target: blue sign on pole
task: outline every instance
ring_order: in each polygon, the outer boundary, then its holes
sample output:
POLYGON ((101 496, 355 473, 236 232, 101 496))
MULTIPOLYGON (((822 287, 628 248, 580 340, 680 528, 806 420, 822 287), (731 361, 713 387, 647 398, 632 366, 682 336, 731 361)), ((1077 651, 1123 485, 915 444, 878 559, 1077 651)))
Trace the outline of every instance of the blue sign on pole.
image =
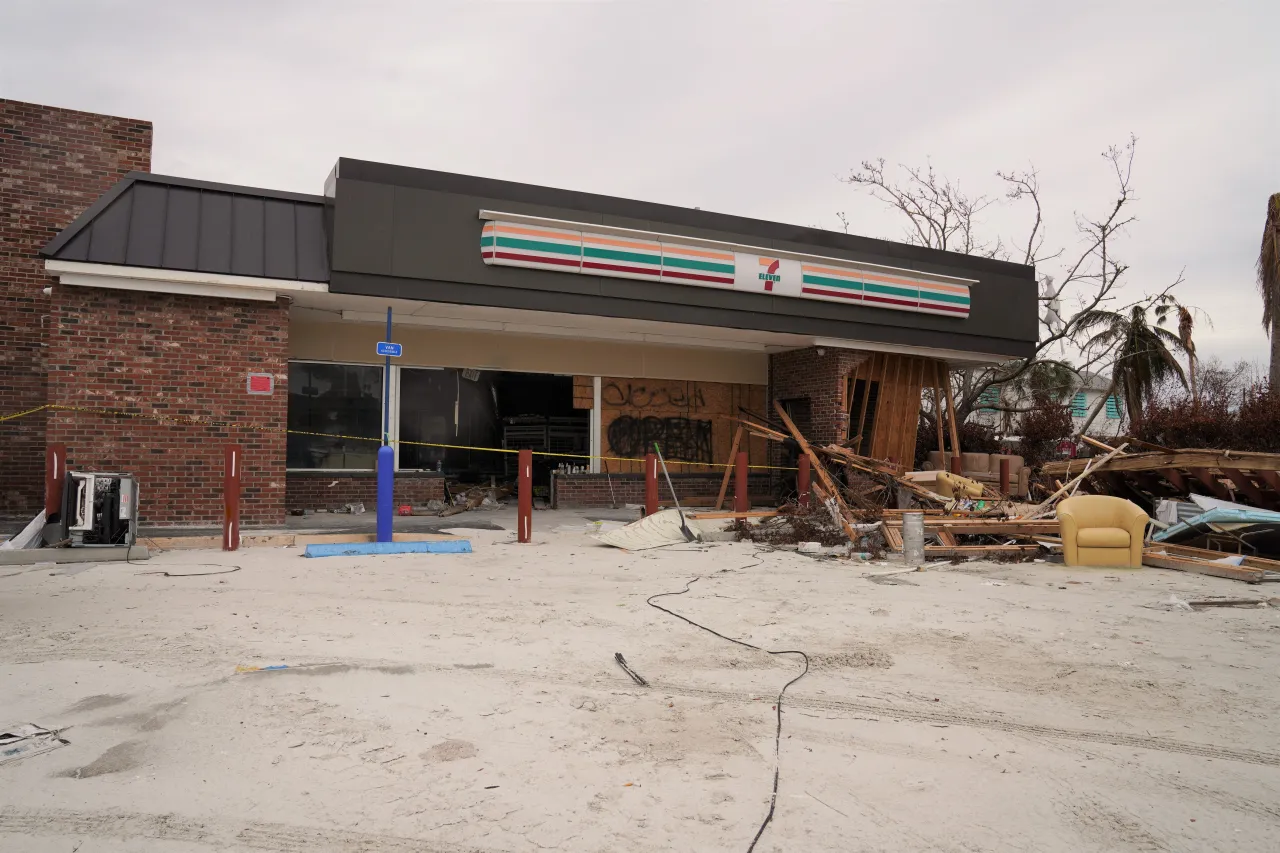
POLYGON ((377 355, 391 357, 400 357, 402 354, 402 344, 384 341, 377 343, 376 351, 377 355))

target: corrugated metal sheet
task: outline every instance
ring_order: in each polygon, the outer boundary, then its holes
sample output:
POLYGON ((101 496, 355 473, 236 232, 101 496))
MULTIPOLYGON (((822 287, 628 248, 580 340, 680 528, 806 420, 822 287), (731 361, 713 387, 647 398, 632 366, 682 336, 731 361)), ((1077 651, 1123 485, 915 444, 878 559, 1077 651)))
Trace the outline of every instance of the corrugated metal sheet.
POLYGON ((325 282, 329 281, 328 242, 325 227, 324 198, 133 172, 114 187, 44 249, 43 256, 63 260, 291 280, 325 282))

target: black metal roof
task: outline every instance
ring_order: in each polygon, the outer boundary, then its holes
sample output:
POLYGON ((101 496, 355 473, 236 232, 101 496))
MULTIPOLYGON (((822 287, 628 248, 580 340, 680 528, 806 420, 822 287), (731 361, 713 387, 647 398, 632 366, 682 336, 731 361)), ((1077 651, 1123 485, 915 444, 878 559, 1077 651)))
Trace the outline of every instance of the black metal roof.
POLYGON ((41 255, 51 259, 327 283, 329 274, 324 197, 200 181, 131 171, 43 249, 41 255))

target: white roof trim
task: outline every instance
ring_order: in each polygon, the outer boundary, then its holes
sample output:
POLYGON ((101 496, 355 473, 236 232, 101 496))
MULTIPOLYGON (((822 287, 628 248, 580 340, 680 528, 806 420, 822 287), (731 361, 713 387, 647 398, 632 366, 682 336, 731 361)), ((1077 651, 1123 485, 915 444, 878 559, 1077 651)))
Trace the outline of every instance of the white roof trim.
POLYGON ((69 261, 51 259, 45 262, 46 271, 58 278, 60 285, 95 287, 257 301, 274 301, 280 293, 303 292, 329 292, 327 283, 273 279, 202 272, 195 272, 69 261))
POLYGON ((876 264, 839 257, 800 253, 769 247, 762 247, 661 232, 655 232, 589 223, 480 209, 479 219, 487 221, 501 221, 569 230, 587 231, 591 233, 664 241, 684 245, 748 253, 805 262, 815 261, 876 271, 891 272, 938 283, 968 285, 978 284, 979 280, 930 273, 914 269, 876 264))

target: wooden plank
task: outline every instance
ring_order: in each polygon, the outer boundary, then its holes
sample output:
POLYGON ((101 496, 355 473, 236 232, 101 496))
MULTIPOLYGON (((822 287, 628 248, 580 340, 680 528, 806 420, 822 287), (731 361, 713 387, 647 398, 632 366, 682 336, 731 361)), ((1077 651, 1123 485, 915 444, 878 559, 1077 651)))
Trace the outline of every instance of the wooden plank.
POLYGON ((688 513, 688 518, 705 520, 730 519, 768 518, 780 515, 780 511, 774 510, 768 511, 751 511, 741 512, 719 511, 688 513))
POLYGON ((851 542, 857 543, 858 536, 850 524, 851 513, 840 492, 839 486, 834 482, 820 459, 814 451, 807 440, 796 427, 779 401, 775 400, 773 406, 787 428, 811 462, 811 472, 817 476, 823 487, 819 495, 825 500, 834 500, 837 510, 838 520, 851 542))
POLYGON ((926 526, 926 532, 933 532, 938 536, 939 542, 943 545, 951 547, 955 547, 959 545, 954 533, 949 529, 944 527, 931 529, 926 526))
POLYGON ((942 466, 945 470, 945 444, 943 399, 941 387, 938 377, 940 370, 938 361, 932 361, 933 390, 934 398, 936 427, 938 446, 938 450, 943 459, 942 466))
POLYGON ((1156 470, 1156 473, 1165 478, 1174 488, 1178 493, 1185 493, 1190 491, 1190 487, 1182 473, 1174 468, 1162 468, 1156 470))
MULTIPOLYGON (((1165 543, 1149 543, 1148 547, 1163 550, 1174 556, 1185 557, 1210 561, 1241 555, 1190 546, 1165 543)), ((1242 561, 1245 566, 1261 570, 1280 573, 1280 561, 1253 556, 1243 556, 1242 561)))
MULTIPOLYGON (((1021 519, 1030 519, 1034 518, 1045 510, 1051 507, 1056 500, 1091 473, 1094 466, 1086 466, 1086 470, 1061 487, 1043 502, 1018 518, 1021 519)), ((1127 445, 1122 445, 1095 462, 1099 465, 1106 462, 1122 452, 1127 445)))
POLYGON ((949 369, 944 371, 943 384, 947 406, 948 418, 952 443, 952 453, 958 455, 961 453, 961 447, 959 442, 954 402, 950 384, 949 369))
POLYGON ((1264 508, 1270 504, 1261 491, 1252 481, 1248 475, 1235 468, 1223 468, 1222 473, 1233 485, 1236 491, 1244 494, 1257 505, 1264 508))
POLYGON ((864 382, 864 391, 861 403, 857 431, 852 445, 861 452, 867 449, 861 446, 871 389, 872 380, 879 355, 877 354, 868 359, 868 374, 864 382))
MULTIPOLYGON (((1029 521, 1024 521, 993 519, 942 519, 926 516, 924 520, 926 532, 946 531, 952 534, 971 535, 1037 536, 1044 535, 1059 535, 1060 525, 1057 519, 1044 519, 1029 521)), ((901 527, 901 518, 883 520, 885 526, 901 527)))
POLYGON ((727 493, 727 489, 733 472, 743 433, 743 427, 739 425, 734 435, 729 456, 716 502, 713 507, 717 510, 722 508, 727 493))
POLYGON ((1039 544, 1017 544, 1013 545, 1002 545, 982 546, 976 545, 942 546, 925 546, 924 550, 926 558, 983 557, 1012 556, 1024 556, 1037 553, 1040 549, 1039 544))
POLYGON ((1104 453, 1112 451, 1116 448, 1105 444, 1086 435, 1082 435, 1078 436, 1081 441, 1103 451, 1104 453))
POLYGON ((1158 545, 1144 550, 1142 563, 1146 566, 1169 569, 1243 581, 1250 583, 1258 583, 1262 581, 1266 573, 1257 569, 1217 564, 1192 558, 1175 556, 1162 552, 1158 545))
POLYGON ((1265 482, 1273 492, 1280 494, 1280 474, 1274 471, 1266 470, 1259 470, 1255 469, 1253 473, 1265 482))
POLYGON ((882 531, 887 544, 891 550, 900 551, 903 549, 903 542, 900 529, 883 526, 882 531))
MULTIPOLYGON (((1165 468, 1189 469, 1198 467, 1208 469, 1228 467, 1252 471, 1259 474, 1263 471, 1280 472, 1280 454, 1268 453, 1254 453, 1214 450, 1183 449, 1170 453, 1153 452, 1129 453, 1110 462, 1107 467, 1112 470, 1159 470, 1165 468)), ((1042 468, 1045 474, 1051 476, 1062 476, 1078 469, 1079 460, 1063 460, 1048 463, 1042 468)))
POLYGON ((1188 468, 1189 474, 1212 492, 1214 496, 1222 500, 1232 501, 1233 497, 1229 491, 1209 469, 1201 467, 1188 468))

